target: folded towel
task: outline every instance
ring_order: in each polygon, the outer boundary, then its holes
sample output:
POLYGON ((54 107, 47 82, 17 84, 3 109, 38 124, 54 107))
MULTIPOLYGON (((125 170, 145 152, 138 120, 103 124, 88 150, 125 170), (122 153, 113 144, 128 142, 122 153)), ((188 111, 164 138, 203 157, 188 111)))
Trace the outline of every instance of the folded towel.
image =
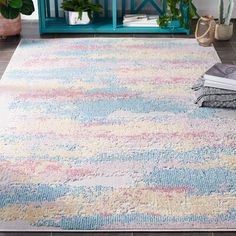
POLYGON ((235 109, 236 107, 236 91, 221 89, 202 86, 204 85, 204 81, 201 77, 197 82, 192 88, 196 93, 196 99, 195 104, 198 104, 199 107, 204 107, 223 108, 231 108, 235 109))

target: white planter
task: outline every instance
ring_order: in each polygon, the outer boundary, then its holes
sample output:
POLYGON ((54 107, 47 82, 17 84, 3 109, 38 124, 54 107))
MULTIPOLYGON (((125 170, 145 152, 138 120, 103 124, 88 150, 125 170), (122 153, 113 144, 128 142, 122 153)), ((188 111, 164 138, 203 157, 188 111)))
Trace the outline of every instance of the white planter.
POLYGON ((233 34, 233 23, 230 23, 230 25, 218 24, 216 24, 215 34, 215 38, 218 40, 223 40, 221 41, 230 40, 232 38, 233 34))
POLYGON ((65 12, 67 24, 72 25, 85 25, 90 23, 90 17, 89 19, 88 14, 87 12, 83 12, 82 14, 82 18, 80 21, 79 17, 79 13, 78 12, 66 11, 65 12))

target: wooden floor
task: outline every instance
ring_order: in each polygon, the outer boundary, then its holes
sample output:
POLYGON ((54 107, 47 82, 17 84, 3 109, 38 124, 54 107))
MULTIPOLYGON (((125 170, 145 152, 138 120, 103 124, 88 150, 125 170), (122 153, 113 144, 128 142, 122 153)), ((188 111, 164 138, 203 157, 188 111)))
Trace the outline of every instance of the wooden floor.
MULTIPOLYGON (((38 32, 38 26, 37 22, 31 21, 23 21, 23 27, 21 37, 17 36, 15 37, 10 37, 5 40, 0 40, 0 79, 4 71, 10 60, 13 53, 21 38, 66 38, 71 37, 75 38, 88 37, 146 37, 144 38, 152 37, 159 38, 163 37, 178 38, 185 37, 189 38, 193 38, 193 35, 185 36, 187 35, 175 35, 169 34, 165 35, 153 34, 124 34, 120 35, 114 34, 57 34, 51 34, 40 36, 38 32)), ((137 232, 123 233, 119 232, 115 233, 49 233, 8 233, 0 232, 0 236, 236 236, 236 231, 234 232, 181 232, 177 233, 173 232, 158 233, 158 232, 147 233, 137 232)), ((225 42, 215 42, 214 45, 223 63, 231 63, 236 64, 236 27, 235 28, 235 33, 231 41, 225 42)), ((236 21, 234 25, 236 25, 236 21)))

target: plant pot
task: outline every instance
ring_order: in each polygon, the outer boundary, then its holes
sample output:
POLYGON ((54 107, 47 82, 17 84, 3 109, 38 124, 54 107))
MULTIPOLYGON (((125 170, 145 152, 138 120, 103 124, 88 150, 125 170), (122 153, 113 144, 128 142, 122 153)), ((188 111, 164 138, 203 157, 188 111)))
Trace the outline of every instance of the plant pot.
POLYGON ((213 17, 214 16, 207 15, 209 16, 202 16, 198 21, 196 27, 195 33, 195 37, 197 40, 199 44, 199 45, 207 47, 212 45, 213 41, 214 43, 215 31, 216 23, 213 17))
POLYGON ((233 34, 233 24, 231 21, 230 25, 218 24, 216 24, 215 37, 218 40, 223 41, 230 40, 232 38, 233 34))
POLYGON ((82 14, 82 18, 80 21, 79 17, 79 13, 77 12, 69 11, 65 11, 65 13, 67 24, 72 25, 85 25, 90 23, 90 19, 87 12, 83 12, 82 14))
POLYGON ((2 38, 9 36, 19 35, 21 31, 21 19, 20 15, 15 19, 8 19, 4 18, 0 13, 0 37, 4 37, 2 38))

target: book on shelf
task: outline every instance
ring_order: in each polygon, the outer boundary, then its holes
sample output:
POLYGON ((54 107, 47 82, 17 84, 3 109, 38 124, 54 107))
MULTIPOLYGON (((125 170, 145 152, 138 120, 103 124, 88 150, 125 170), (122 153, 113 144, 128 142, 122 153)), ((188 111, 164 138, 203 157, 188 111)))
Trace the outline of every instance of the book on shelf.
POLYGON ((145 14, 127 14, 129 15, 125 15, 123 19, 123 21, 127 22, 132 21, 136 21, 134 20, 138 21, 136 20, 142 21, 140 20, 145 20, 147 19, 147 15, 145 14))
POLYGON ((158 27, 157 21, 159 17, 158 15, 154 15, 136 14, 131 14, 129 15, 125 15, 123 21, 123 26, 134 27, 158 27))
POLYGON ((236 66, 234 65, 219 63, 217 63, 209 69, 203 76, 204 84, 204 86, 230 90, 236 90, 236 66))

